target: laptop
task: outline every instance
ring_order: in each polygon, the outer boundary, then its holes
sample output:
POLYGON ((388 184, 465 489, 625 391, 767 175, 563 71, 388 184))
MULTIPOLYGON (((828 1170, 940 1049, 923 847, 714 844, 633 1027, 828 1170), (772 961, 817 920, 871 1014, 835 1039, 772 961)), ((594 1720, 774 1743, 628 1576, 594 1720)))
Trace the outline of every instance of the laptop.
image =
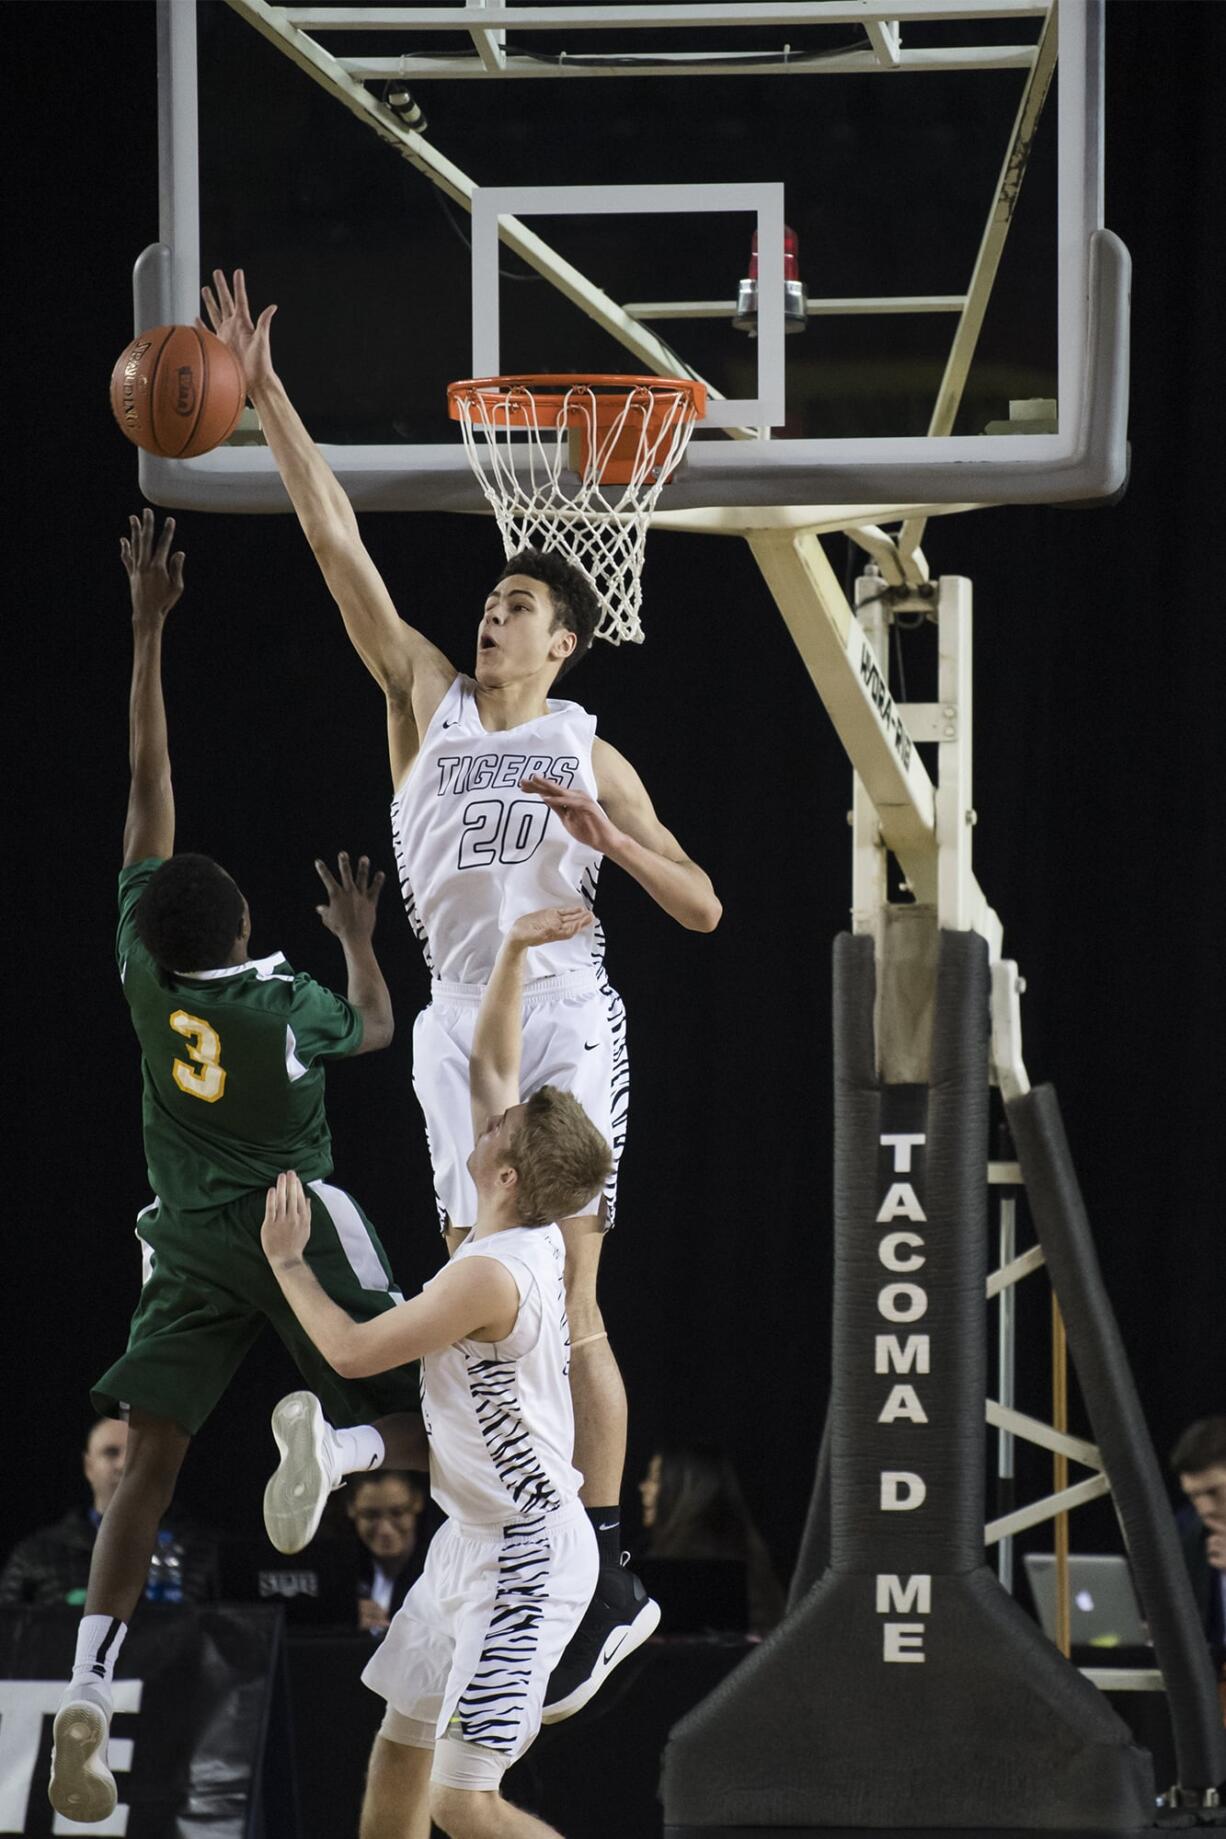
MULTIPOLYGON (((1146 1647, 1150 1645, 1125 1557, 1117 1555, 1069 1555, 1070 1637, 1074 1647, 1146 1647)), ((1028 1582, 1042 1628, 1053 1642, 1057 1637, 1057 1574, 1054 1554, 1026 1554, 1024 1561, 1028 1582)))
POLYGON ((669 1636, 691 1636, 733 1632, 744 1633, 748 1627, 747 1567, 743 1559, 644 1557, 634 1559, 634 1569, 650 1596, 658 1602, 661 1612, 659 1634, 669 1636))
POLYGON ((266 1540, 224 1540, 219 1551, 220 1594, 223 1600, 250 1603, 280 1603, 285 1609, 287 1623, 293 1627, 356 1628, 357 1564, 354 1546, 342 1541, 319 1540, 301 1553, 288 1557, 277 1552, 266 1540))

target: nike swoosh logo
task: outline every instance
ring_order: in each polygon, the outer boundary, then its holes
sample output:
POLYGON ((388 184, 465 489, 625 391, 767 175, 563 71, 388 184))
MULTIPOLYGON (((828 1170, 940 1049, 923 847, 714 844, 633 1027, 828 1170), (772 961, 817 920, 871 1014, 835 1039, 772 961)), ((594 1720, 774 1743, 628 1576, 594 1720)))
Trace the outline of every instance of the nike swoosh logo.
POLYGON ((445 729, 457 724, 458 718, 453 718, 452 720, 446 721, 441 725, 445 729))
POLYGON ((628 1637, 630 1630, 625 1628, 612 1644, 606 1647, 602 1654, 602 1664, 607 1665, 618 1652, 628 1637))
POLYGON ((594 1043, 584 1043, 585 1051, 593 1051, 598 1048, 600 1044, 598 1041, 594 1043))

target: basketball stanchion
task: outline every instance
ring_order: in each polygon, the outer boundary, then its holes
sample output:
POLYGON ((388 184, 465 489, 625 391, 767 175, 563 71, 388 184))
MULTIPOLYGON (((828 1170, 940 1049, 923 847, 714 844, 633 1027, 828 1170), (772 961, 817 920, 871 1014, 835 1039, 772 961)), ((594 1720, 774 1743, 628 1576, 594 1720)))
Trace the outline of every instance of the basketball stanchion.
POLYGON ((662 488, 674 474, 706 405, 706 385, 694 380, 645 376, 528 374, 460 380, 448 387, 449 413, 460 425, 469 460, 495 515, 508 557, 527 547, 562 551, 590 581, 602 609, 596 635, 614 644, 643 639, 641 574, 650 517, 662 488))
POLYGON ((1151 1761, 1097 1689, 1064 1660, 985 1563, 983 1407, 987 1357, 988 945, 977 933, 941 929, 936 957, 935 1009, 921 1084, 879 1068, 873 1016, 878 983, 872 936, 842 935, 835 946, 835 1306, 830 1432, 830 1557, 826 1570, 764 1644, 673 1730, 665 1755, 663 1785, 666 1839, 750 1839, 781 1828, 793 1835, 895 1833, 901 1829, 1130 1832, 1153 1824, 1154 1788, 1151 1761))

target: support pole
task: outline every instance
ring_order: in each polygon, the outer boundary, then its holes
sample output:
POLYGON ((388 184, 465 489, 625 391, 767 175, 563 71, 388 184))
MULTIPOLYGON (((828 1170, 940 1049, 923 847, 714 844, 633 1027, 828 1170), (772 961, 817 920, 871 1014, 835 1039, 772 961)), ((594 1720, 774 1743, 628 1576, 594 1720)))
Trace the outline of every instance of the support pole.
MULTIPOLYGON (((1069 1566, 1069 1517, 1066 1509, 1056 1515, 1053 1523, 1056 1582, 1056 1645, 1065 1658, 1071 1657, 1071 1616, 1069 1566)), ((1066 1333, 1058 1299, 1053 1290, 1051 1298, 1052 1424, 1057 1433, 1068 1434, 1068 1378, 1066 1333)), ((1055 1451, 1052 1462, 1053 1492, 1058 1495, 1068 1487, 1068 1458, 1062 1451, 1055 1451)))
POLYGON ((1007 1102, 1007 1117, 1021 1166, 1031 1212, 1061 1306, 1080 1389, 1111 1487, 1128 1548, 1131 1570, 1167 1691, 1180 1781, 1176 1794, 1216 1806, 1218 1785, 1226 1778, 1226 1742, 1214 1676, 1160 1470, 1103 1279, 1053 1087, 1045 1084, 1007 1102))
MULTIPOLYGON (((1015 1398, 1016 1296, 1014 1284, 1005 1284, 1000 1291, 998 1323, 998 1388, 1000 1404, 1007 1409, 1013 1409, 1015 1398)), ((1011 1514, 1016 1505, 1014 1436, 1002 1427, 997 1434, 997 1473, 996 1512, 998 1518, 1011 1514)), ((999 1205, 998 1268, 1006 1270, 1016 1254, 1016 1201, 1012 1193, 1002 1194, 999 1205)), ((1011 1594, 1013 1589, 1013 1536, 1006 1535, 999 1540, 997 1548, 997 1573, 1002 1587, 1011 1594)))

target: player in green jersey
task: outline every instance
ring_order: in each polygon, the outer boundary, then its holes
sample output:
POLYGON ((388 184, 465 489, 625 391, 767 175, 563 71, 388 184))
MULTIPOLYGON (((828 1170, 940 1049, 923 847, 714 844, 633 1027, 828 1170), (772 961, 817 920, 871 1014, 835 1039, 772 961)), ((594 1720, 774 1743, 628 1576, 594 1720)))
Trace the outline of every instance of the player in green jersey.
MULTIPOLYGON (((119 886, 118 966, 142 1056, 144 1143, 155 1200, 138 1218, 145 1279, 125 1351, 93 1388, 94 1404, 107 1417, 127 1410, 129 1429, 124 1475, 99 1527, 71 1681, 56 1719, 50 1798, 58 1813, 87 1824, 108 1818, 118 1798, 106 1756, 114 1665, 132 1612, 142 1596, 156 1534, 188 1447, 266 1321, 273 1325, 341 1431, 332 1442, 339 1471, 429 1466, 412 1368, 361 1381, 338 1380, 299 1327, 264 1259, 260 1238, 267 1189, 286 1166, 300 1171, 311 1198, 313 1267, 322 1286, 353 1319, 368 1320, 400 1301, 381 1245, 352 1197, 330 1184, 331 1145, 324 1105, 324 1063, 387 1046, 394 1031, 390 998, 371 943, 382 876, 341 856, 336 877, 317 862, 327 899, 317 910, 344 950, 349 983, 344 999, 291 968, 280 954, 251 958, 248 904, 229 875, 208 857, 174 854, 175 814, 161 677, 162 626, 183 588, 183 555, 171 552, 175 520, 167 518, 159 540, 148 509, 120 545, 132 599, 133 657, 130 709, 131 784, 119 886)), ((294 1502, 286 1501, 287 1543, 296 1535, 294 1502)))

